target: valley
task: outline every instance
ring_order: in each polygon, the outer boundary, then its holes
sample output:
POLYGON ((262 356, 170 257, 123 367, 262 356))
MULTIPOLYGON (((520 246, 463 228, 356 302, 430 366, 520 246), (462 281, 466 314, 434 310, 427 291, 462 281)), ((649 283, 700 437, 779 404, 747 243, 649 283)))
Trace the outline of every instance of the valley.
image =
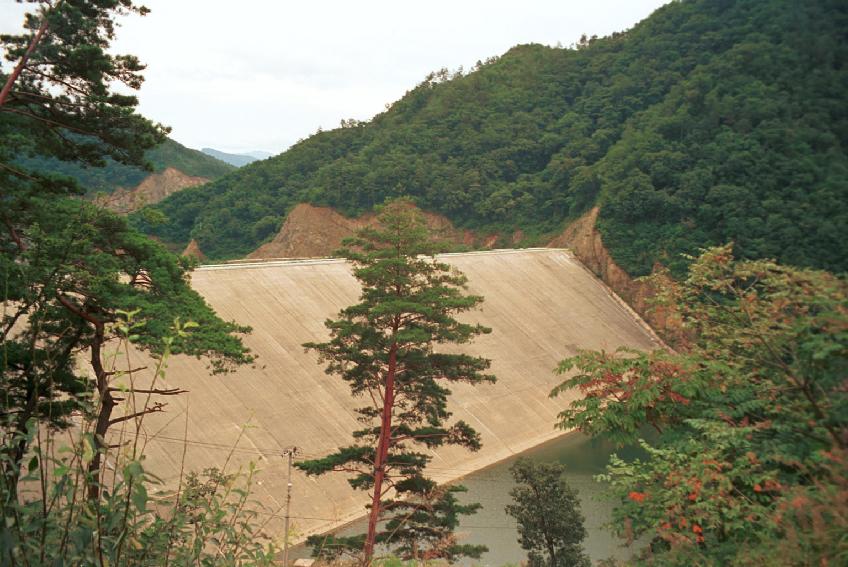
MULTIPOLYGON (((366 39, 390 28, 394 74, 462 43, 430 44, 460 18, 443 17, 404 61, 402 50, 426 15, 359 5, 328 11, 320 26, 297 18, 305 7, 245 4, 207 13, 202 27, 184 21, 190 2, 155 6, 172 15, 141 34, 134 26, 151 11, 131 0, 31 0, 20 7, 15 33, 0 33, 5 62, 0 68, 0 391, 0 564, 31 565, 270 567, 314 555, 317 567, 501 566, 550 567, 831 566, 848 559, 848 92, 848 4, 839 0, 679 0, 661 6, 632 26, 601 36, 585 33, 570 44, 524 36, 469 66, 432 71, 376 107, 370 97, 389 85, 366 39), (166 115, 193 131, 159 123, 137 95, 148 70, 152 90, 170 88, 166 115), (328 103, 335 115, 366 101, 380 110, 324 128, 328 103), (122 32, 161 58, 154 69, 114 41, 122 32), (308 136, 290 136, 298 111, 316 118, 308 136), (211 32, 215 38, 193 62, 186 54, 211 32), (213 148, 287 148, 282 153, 221 151, 213 148), (248 131, 248 120, 261 110, 266 131, 248 131), (185 42, 161 57, 162 37, 185 42), (374 63, 365 74, 347 57, 374 63), (295 50, 279 51, 290 38, 301 38, 295 50)), ((517 5, 505 29, 567 27, 537 4, 517 5)), ((462 41, 486 31, 462 20, 462 41)), ((596 5, 572 7, 588 17, 596 5)))

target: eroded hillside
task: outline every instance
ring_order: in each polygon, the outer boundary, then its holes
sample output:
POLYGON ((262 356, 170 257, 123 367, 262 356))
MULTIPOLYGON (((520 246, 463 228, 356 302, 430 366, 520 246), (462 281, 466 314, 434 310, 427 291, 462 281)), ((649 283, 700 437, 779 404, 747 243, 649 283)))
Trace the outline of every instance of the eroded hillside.
POLYGON ((107 160, 104 167, 85 167, 77 163, 45 158, 20 158, 21 163, 47 173, 71 178, 78 184, 79 190, 89 198, 94 198, 107 207, 121 213, 130 213, 144 206, 157 203, 163 199, 185 188, 197 186, 220 177, 234 170, 233 166, 195 150, 186 147, 170 139, 166 139, 163 143, 147 151, 144 156, 152 170, 134 167, 107 160))
POLYGON ((163 171, 150 174, 140 182, 137 186, 127 189, 120 187, 110 194, 102 194, 95 199, 97 203, 117 213, 126 214, 136 211, 150 204, 154 204, 179 191, 187 188, 201 185, 211 180, 207 178, 190 176, 172 167, 167 167, 163 171))

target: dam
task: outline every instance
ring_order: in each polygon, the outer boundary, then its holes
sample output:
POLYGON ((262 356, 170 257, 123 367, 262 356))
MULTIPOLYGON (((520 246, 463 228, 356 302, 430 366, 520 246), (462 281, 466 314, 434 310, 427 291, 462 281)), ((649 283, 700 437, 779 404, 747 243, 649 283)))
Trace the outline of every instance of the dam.
MULTIPOLYGON (((192 285, 222 317, 254 328, 244 341, 257 357, 256 363, 225 376, 210 376, 204 362, 178 355, 169 360, 166 377, 158 386, 184 388, 188 393, 169 398, 166 412, 147 415, 141 435, 145 440, 146 468, 163 480, 165 488, 172 488, 183 471, 225 466, 230 473, 253 462, 259 467, 252 496, 263 505, 267 531, 282 536, 287 484, 287 462, 281 452, 295 446, 301 459, 324 456, 351 442, 351 432, 359 427, 354 410, 364 402, 352 397, 344 381, 326 374, 315 353, 303 350, 302 343, 327 339, 324 321, 358 300, 360 289, 345 260, 334 259, 248 261, 200 267, 192 273, 192 285)), ((437 257, 468 276, 468 292, 485 297, 481 307, 461 317, 491 327, 493 332, 459 347, 464 352, 489 358, 497 383, 474 386, 453 384, 450 405, 454 420, 465 420, 481 434, 483 446, 476 454, 452 446, 433 451, 429 474, 439 482, 451 481, 562 435, 554 426, 557 415, 577 393, 550 400, 549 391, 563 379, 552 372, 558 362, 582 349, 613 350, 621 345, 648 351, 663 346, 647 325, 567 250, 546 248, 446 254, 437 257)), ((296 540, 337 527, 364 514, 367 493, 352 490, 341 472, 310 478, 293 470, 291 514, 296 540)))

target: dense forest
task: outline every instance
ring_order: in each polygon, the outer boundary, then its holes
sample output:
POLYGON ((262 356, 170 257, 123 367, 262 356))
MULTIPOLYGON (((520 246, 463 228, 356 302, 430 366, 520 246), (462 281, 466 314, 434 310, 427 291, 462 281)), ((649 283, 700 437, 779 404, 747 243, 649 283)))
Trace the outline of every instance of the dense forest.
POLYGON ((734 239, 741 257, 774 257, 793 264, 842 271, 848 267, 848 249, 838 233, 848 222, 848 159, 845 152, 848 129, 846 53, 847 6, 839 1, 694 1, 670 3, 628 31, 603 38, 587 38, 568 49, 523 44, 468 71, 434 73, 370 122, 344 121, 339 129, 316 133, 279 156, 244 168, 208 185, 184 191, 156 205, 168 222, 143 229, 177 246, 194 237, 208 256, 215 259, 243 256, 275 233, 290 207, 301 202, 332 206, 349 215, 360 213, 391 196, 411 195, 423 208, 444 214, 460 226, 504 231, 522 228, 530 241, 557 230, 595 204, 601 204, 600 228, 613 257, 632 274, 646 274, 658 260, 682 269, 681 253, 734 239))
MULTIPOLYGON (((123 164, 107 158, 105 167, 90 167, 71 161, 66 161, 38 156, 16 158, 16 162, 30 169, 44 170, 72 178, 90 195, 101 193, 111 193, 119 187, 128 188, 135 187, 151 173, 142 167, 123 164)), ((234 170, 234 166, 196 150, 188 148, 169 138, 162 143, 148 150, 143 157, 154 172, 159 172, 169 167, 174 168, 187 175, 212 179, 218 178, 234 170)))

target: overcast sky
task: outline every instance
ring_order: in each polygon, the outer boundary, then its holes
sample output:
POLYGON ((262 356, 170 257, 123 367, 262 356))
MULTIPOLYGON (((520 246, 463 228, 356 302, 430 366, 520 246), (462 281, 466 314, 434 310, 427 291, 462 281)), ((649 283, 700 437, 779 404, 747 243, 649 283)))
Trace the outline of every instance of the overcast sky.
MULTIPOLYGON (((265 150, 276 153, 317 130, 336 128, 342 118, 368 119, 422 80, 431 70, 473 66, 477 60, 501 54, 518 43, 573 44, 583 33, 602 36, 631 27, 668 0, 487 0, 433 0, 429 2, 382 1, 176 0, 143 0, 152 11, 147 17, 128 17, 118 32, 115 52, 136 54, 147 64, 146 81, 139 94, 141 113, 173 128, 172 138, 192 148, 211 147, 225 151, 265 150)), ((23 9, 11 0, 0 0, 0 32, 19 31, 23 9)))

